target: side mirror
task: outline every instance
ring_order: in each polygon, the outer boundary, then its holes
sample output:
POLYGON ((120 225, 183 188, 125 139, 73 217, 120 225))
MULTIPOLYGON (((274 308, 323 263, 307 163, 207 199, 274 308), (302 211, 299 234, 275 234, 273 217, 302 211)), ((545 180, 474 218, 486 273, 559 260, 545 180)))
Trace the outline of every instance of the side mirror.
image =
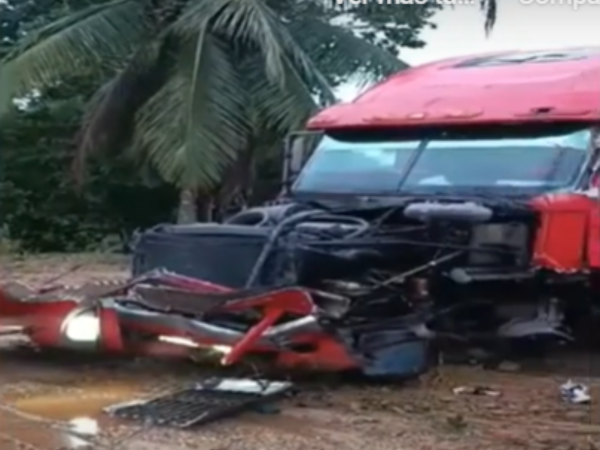
POLYGON ((297 132, 289 135, 286 139, 284 150, 283 167, 283 187, 285 193, 289 192, 292 186, 306 163, 321 140, 323 136, 323 132, 315 132, 305 131, 303 132, 297 132))

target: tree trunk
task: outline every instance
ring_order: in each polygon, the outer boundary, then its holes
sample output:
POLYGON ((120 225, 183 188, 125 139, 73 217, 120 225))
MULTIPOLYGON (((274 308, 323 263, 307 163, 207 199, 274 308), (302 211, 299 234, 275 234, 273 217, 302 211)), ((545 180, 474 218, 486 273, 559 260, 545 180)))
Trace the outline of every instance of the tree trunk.
POLYGON ((217 209, 220 216, 225 215, 230 212, 246 208, 247 206, 248 191, 252 188, 251 184, 254 178, 253 174, 254 168, 254 150, 252 141, 249 141, 245 149, 238 154, 236 159, 227 169, 223 177, 223 181, 216 195, 217 209))
POLYGON ((194 191, 189 189, 181 189, 180 193, 178 209, 177 220, 177 224, 189 224, 197 222, 197 214, 196 195, 194 191))
POLYGON ((197 207, 198 217, 199 221, 204 222, 213 222, 215 218, 214 215, 215 201, 213 196, 206 196, 201 199, 197 199, 197 207))

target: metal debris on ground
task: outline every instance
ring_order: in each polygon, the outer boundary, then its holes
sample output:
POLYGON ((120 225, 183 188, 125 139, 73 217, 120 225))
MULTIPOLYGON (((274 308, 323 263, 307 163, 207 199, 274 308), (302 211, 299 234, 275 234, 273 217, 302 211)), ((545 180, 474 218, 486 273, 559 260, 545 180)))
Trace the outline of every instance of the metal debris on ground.
POLYGON ((105 409, 108 414, 121 419, 138 421, 149 426, 163 426, 179 428, 184 428, 200 425, 247 411, 259 408, 278 399, 291 389, 292 384, 287 382, 275 382, 266 380, 223 378, 213 378, 185 389, 169 393, 145 401, 135 401, 113 405, 105 409))
POLYGON ((456 395, 464 395, 462 394, 475 395, 486 396, 497 397, 501 396, 501 392, 484 386, 459 386, 453 389, 453 393, 456 395))
POLYGON ((589 388, 585 385, 581 383, 576 383, 571 380, 569 380, 560 386, 560 392, 563 400, 569 403, 576 404, 587 404, 591 402, 591 397, 589 392, 589 388))

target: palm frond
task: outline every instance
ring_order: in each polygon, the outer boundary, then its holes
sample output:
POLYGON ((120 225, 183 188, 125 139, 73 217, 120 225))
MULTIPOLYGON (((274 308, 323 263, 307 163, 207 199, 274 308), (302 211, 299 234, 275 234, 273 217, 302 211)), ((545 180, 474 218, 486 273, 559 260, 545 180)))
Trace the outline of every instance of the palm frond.
POLYGON ((294 20, 289 26, 290 32, 302 46, 306 52, 318 65, 322 72, 326 73, 339 83, 350 79, 362 86, 369 84, 380 79, 385 76, 399 71, 408 67, 408 65, 386 50, 357 36, 350 30, 315 19, 310 20, 308 18, 294 20))
POLYGON ((199 32, 193 42, 188 41, 182 52, 176 72, 165 85, 139 112, 134 142, 134 148, 146 155, 165 180, 187 188, 207 190, 216 186, 228 165, 235 160, 237 151, 243 149, 249 131, 244 109, 247 102, 247 93, 231 58, 232 54, 223 42, 206 32, 199 32))
POLYGON ((42 88, 81 71, 102 64, 103 60, 122 57, 132 52, 144 34, 145 24, 141 2, 134 0, 114 0, 109 2, 93 5, 56 21, 26 36, 21 44, 8 54, 3 61, 3 71, 10 76, 11 84, 8 88, 11 96, 22 94, 36 88, 42 88))
MULTIPOLYGON (((14 97, 10 89, 5 87, 1 87, 0 90, 0 119, 2 120, 13 111, 14 107, 13 101, 14 97)), ((14 84, 13 75, 10 71, 7 70, 4 64, 0 61, 0 81, 1 79, 4 86, 9 86, 14 84)))
POLYGON ((480 7, 484 15, 484 28, 487 36, 489 35, 493 29, 496 23, 497 15, 497 0, 480 0, 480 7))
POLYGON ((282 138, 292 130, 301 128, 308 119, 318 108, 314 94, 303 82, 287 61, 284 70, 288 70, 284 86, 274 83, 266 76, 262 62, 259 57, 248 57, 240 67, 240 71, 245 74, 244 83, 250 95, 247 111, 248 116, 252 117, 253 124, 252 128, 258 130, 268 130, 282 138))
POLYGON ((135 118, 137 111, 163 87, 175 70, 177 43, 168 37, 162 40, 156 40, 142 46, 132 55, 128 64, 112 78, 97 90, 86 106, 81 128, 77 140, 77 151, 73 166, 74 172, 78 182, 82 181, 88 155, 93 152, 126 148, 129 144, 135 127, 135 118))
POLYGON ((293 67, 303 81, 311 89, 315 88, 322 92, 331 102, 335 101, 335 97, 326 78, 318 69, 287 29, 287 25, 280 18, 263 0, 198 0, 188 8, 174 25, 174 29, 179 33, 185 36, 197 32, 199 24, 207 24, 211 33, 221 36, 230 42, 236 42, 246 47, 260 52, 264 59, 265 71, 270 80, 283 86, 285 82, 285 78, 289 73, 289 67, 293 67))

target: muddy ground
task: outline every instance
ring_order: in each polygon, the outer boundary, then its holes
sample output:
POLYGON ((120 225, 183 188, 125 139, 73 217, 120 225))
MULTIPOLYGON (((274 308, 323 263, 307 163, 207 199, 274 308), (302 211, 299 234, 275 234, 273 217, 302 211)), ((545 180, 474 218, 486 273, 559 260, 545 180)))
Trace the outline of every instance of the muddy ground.
MULTIPOLYGON (((183 385, 214 370, 206 366, 162 361, 101 361, 62 355, 37 354, 15 342, 4 341, 0 347, 0 450, 56 450, 79 448, 134 450, 180 450, 190 448, 201 450, 279 450, 314 449, 365 450, 466 450, 497 449, 600 450, 600 409, 597 402, 587 406, 566 404, 561 400, 558 389, 561 383, 572 377, 591 386, 593 399, 600 399, 600 359, 591 355, 568 355, 559 361, 536 362, 522 365, 504 364, 498 372, 475 367, 442 367, 431 371, 420 380, 408 383, 368 385, 335 378, 299 380, 300 394, 279 404, 279 412, 274 414, 249 413, 190 431, 145 428, 108 419, 101 410, 110 404, 152 395, 158 391, 183 385), (469 393, 455 394, 452 390, 462 386, 470 388, 483 386, 499 394, 469 393)), ((80 270, 66 275, 63 281, 75 284, 90 277, 123 276, 124 263, 112 257, 71 256, 2 261, 2 279, 17 278, 37 284, 44 283, 75 265, 86 264, 80 270)))

